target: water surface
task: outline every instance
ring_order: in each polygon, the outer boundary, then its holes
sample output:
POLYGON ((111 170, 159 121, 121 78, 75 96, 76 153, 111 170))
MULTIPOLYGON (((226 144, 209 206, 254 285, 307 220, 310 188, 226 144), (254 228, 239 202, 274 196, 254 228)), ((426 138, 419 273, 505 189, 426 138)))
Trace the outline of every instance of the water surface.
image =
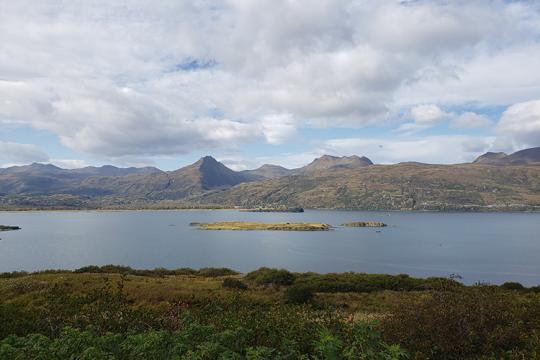
POLYGON ((215 210, 195 211, 133 211, 105 212, 91 211, 67 212, 0 212, 0 224, 21 226, 23 230, 0 233, 0 272, 19 270, 31 271, 55 268, 72 269, 91 264, 115 264, 128 265, 135 268, 228 267, 244 272, 264 266, 285 268, 294 271, 337 272, 351 271, 374 273, 405 273, 420 277, 461 275, 464 283, 518 281, 526 285, 540 285, 540 213, 442 213, 327 211, 307 211, 303 213, 255 213, 215 210), (339 228, 326 232, 245 231, 203 231, 189 226, 189 222, 207 222, 237 220, 272 222, 322 222, 337 226, 345 222, 368 220, 382 221, 390 225, 385 228, 339 228))

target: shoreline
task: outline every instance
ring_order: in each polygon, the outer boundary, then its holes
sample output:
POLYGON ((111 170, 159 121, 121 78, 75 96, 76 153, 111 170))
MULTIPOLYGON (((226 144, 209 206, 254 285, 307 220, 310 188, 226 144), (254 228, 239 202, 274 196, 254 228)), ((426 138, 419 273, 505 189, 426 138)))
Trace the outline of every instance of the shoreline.
MULTIPOLYGON (((172 212, 177 211, 234 211, 250 213, 285 213, 302 214, 297 212, 263 212, 253 211, 243 208, 136 208, 114 209, 100 208, 94 209, 90 208, 70 209, 55 209, 39 208, 37 209, 0 209, 0 214, 3 213, 60 212, 137 212, 160 211, 168 211, 172 212)), ((305 212, 312 211, 358 212, 389 213, 426 213, 449 214, 462 214, 466 213, 477 214, 495 213, 520 214, 524 213, 535 214, 540 214, 540 207, 535 210, 514 210, 508 209, 494 210, 490 209, 474 210, 439 210, 417 209, 406 209, 402 210, 392 209, 362 209, 326 208, 312 208, 304 207, 305 212)))

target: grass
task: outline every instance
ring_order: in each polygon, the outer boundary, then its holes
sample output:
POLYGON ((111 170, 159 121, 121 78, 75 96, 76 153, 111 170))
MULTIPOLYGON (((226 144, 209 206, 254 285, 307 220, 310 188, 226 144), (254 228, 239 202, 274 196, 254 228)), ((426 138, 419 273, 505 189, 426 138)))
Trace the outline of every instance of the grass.
POLYGON ((200 223, 196 224, 199 229, 206 230, 268 230, 291 231, 326 231, 330 229, 330 225, 321 223, 270 223, 248 222, 216 222, 214 223, 200 223))
POLYGON ((359 221, 357 222, 351 222, 342 224, 342 226, 349 227, 385 227, 388 225, 384 223, 376 221, 359 221))

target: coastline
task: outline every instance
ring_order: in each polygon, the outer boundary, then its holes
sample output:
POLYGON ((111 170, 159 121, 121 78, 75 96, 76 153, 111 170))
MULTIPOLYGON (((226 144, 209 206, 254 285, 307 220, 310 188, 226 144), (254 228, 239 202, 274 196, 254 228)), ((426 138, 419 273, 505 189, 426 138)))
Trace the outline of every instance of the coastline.
MULTIPOLYGON (((540 213, 540 205, 532 209, 515 209, 515 207, 487 207, 471 209, 386 209, 356 208, 314 208, 304 207, 304 211, 328 211, 357 212, 404 213, 498 213, 540 213)), ((40 208, 32 208, 24 209, 18 208, 14 209, 0 208, 0 213, 31 212, 123 212, 154 211, 232 211, 260 213, 273 213, 271 212, 259 212, 244 208, 230 207, 216 208, 208 207, 194 208, 188 207, 166 208, 152 208, 148 207, 134 208, 47 208, 44 207, 40 208)), ((295 213, 293 212, 278 212, 281 213, 295 213)))

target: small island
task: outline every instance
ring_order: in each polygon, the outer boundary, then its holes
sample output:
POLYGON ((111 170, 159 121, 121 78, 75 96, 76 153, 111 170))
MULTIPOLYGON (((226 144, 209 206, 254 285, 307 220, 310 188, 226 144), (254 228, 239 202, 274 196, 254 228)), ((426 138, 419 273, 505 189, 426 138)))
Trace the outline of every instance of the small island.
POLYGON ((239 211, 246 212, 280 212, 299 213, 303 213, 304 209, 300 207, 294 207, 288 208, 284 207, 270 208, 264 208, 263 207, 259 208, 242 209, 239 211))
POLYGON ((12 226, 0 225, 0 231, 8 231, 19 230, 22 229, 18 226, 12 226))
POLYGON ((357 222, 353 222, 342 224, 342 226, 349 227, 385 227, 388 225, 384 223, 376 221, 359 221, 357 222))
POLYGON ((330 230, 331 226, 327 224, 319 223, 270 223, 248 222, 216 222, 214 223, 192 223, 194 227, 195 225, 202 230, 267 230, 290 231, 325 231, 330 230))

